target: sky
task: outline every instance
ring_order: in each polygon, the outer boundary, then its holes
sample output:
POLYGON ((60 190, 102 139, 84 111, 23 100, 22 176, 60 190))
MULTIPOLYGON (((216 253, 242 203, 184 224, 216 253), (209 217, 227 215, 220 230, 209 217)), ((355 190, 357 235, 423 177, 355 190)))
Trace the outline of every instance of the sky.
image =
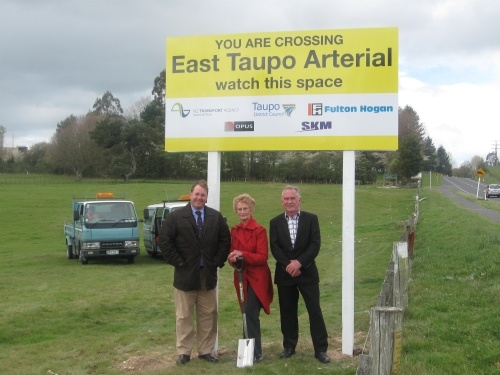
POLYGON ((165 42, 167 37, 260 32, 359 28, 397 27, 399 35, 399 107, 409 105, 415 110, 436 148, 443 145, 456 168, 477 155, 483 158, 500 146, 500 122, 497 114, 500 102, 500 0, 420 0, 415 2, 396 0, 256 0, 248 1, 216 0, 0 0, 0 125, 5 128, 4 147, 30 146, 42 142, 50 142, 58 124, 70 115, 81 116, 90 111, 96 99, 109 90, 125 111, 143 98, 150 97, 155 79, 165 67, 165 42))

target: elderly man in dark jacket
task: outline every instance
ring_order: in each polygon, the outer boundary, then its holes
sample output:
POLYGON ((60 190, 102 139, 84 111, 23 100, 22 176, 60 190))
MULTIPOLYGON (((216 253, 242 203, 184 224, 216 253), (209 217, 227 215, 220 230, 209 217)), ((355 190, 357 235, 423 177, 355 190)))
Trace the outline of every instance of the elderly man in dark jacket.
POLYGON ((299 336, 298 315, 297 317, 299 292, 302 296, 309 316, 310 330, 316 357, 321 363, 327 363, 331 361, 327 354, 328 342, 328 336, 320 304, 319 275, 315 260, 320 250, 321 238, 318 217, 314 214, 300 210, 301 198, 299 188, 292 186, 286 186, 282 192, 281 202, 285 212, 270 220, 270 247, 273 255, 276 260, 276 267, 274 280, 277 285, 280 309, 281 327, 283 338, 283 351, 279 358, 288 358, 294 354, 299 336))
POLYGON ((217 334, 217 300, 216 289, 218 278, 218 268, 223 268, 230 249, 230 232, 225 220, 219 211, 206 206, 208 187, 205 181, 201 180, 192 185, 190 196, 190 203, 184 207, 170 214, 163 223, 160 233, 160 249, 167 263, 175 267, 173 286, 176 310, 176 324, 178 364, 184 364, 190 361, 195 335, 193 317, 193 312, 196 307, 197 327, 196 331, 198 354, 199 358, 212 362, 217 362, 214 351, 217 334))

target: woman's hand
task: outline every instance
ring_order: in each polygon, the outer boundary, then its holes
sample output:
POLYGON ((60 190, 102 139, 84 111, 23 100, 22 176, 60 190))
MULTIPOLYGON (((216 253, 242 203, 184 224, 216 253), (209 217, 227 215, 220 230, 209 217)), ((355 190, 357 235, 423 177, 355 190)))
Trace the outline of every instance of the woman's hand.
POLYGON ((237 258, 243 255, 241 251, 237 250, 233 250, 229 255, 228 257, 228 261, 231 263, 235 263, 237 260, 237 258))

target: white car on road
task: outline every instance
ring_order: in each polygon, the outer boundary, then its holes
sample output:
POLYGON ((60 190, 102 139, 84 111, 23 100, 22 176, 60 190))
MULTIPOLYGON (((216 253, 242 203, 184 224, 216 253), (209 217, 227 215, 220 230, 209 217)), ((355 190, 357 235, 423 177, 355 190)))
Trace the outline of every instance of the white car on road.
POLYGON ((500 197, 500 185, 498 184, 489 184, 484 191, 485 193, 485 198, 496 197, 500 197))

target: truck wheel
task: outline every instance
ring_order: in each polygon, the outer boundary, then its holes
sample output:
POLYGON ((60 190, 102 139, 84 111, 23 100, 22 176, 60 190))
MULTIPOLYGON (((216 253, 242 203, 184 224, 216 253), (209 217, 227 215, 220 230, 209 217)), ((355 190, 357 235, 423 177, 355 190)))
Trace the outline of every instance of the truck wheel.
POLYGON ((88 264, 88 260, 85 258, 83 256, 82 252, 80 252, 79 259, 80 263, 83 265, 88 264))
POLYGON ((78 246, 77 242, 73 241, 72 245, 73 255, 74 253, 74 258, 77 258, 79 256, 80 252, 80 250, 78 246))
POLYGON ((129 264, 133 264, 135 261, 135 257, 133 256, 131 256, 127 258, 127 261, 129 264))
POLYGON ((73 249, 72 245, 67 245, 67 259, 74 259, 73 250, 71 249, 73 249))

